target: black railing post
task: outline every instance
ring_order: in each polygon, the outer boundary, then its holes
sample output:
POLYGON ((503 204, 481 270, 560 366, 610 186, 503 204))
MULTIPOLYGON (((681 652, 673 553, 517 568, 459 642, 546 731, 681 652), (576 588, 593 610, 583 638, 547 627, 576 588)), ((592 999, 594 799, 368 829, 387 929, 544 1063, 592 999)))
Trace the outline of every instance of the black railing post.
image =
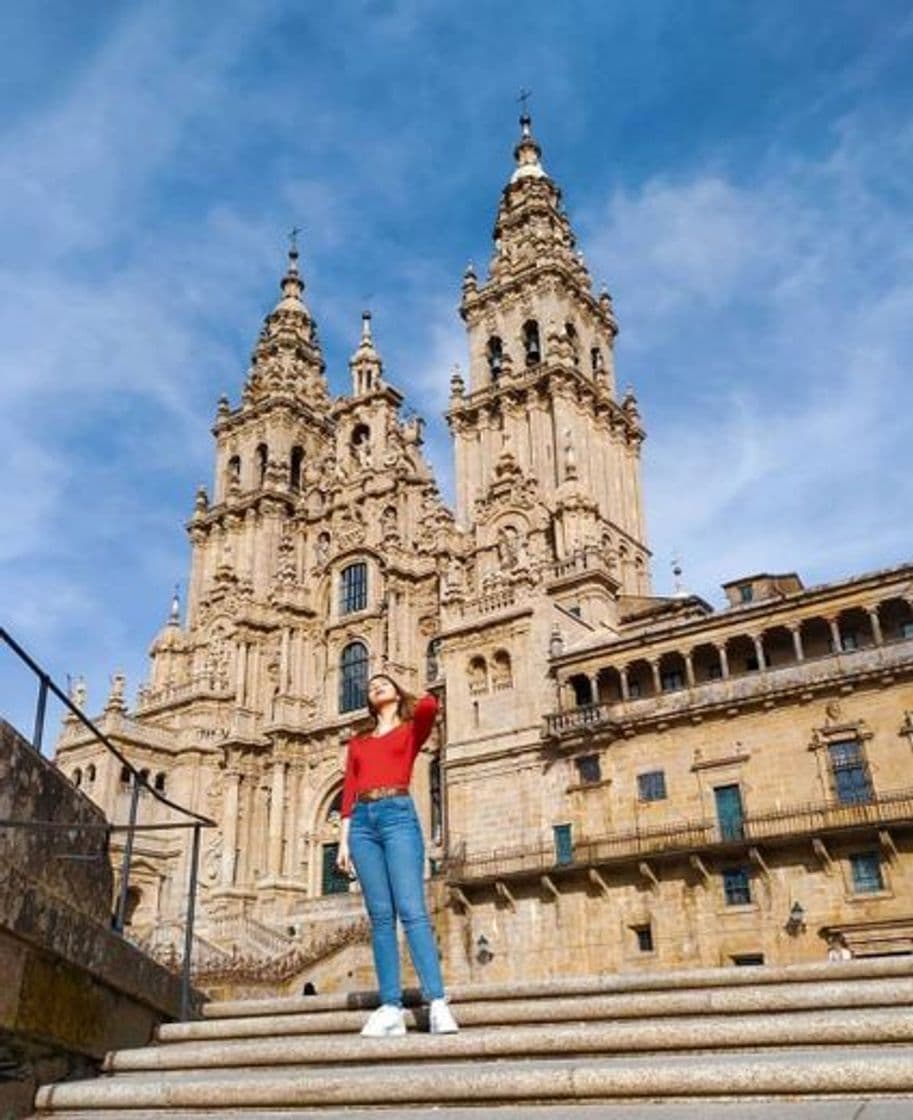
POLYGON ((193 836, 185 931, 184 956, 182 966, 181 1001, 181 1018, 184 1022, 190 1018, 191 1004, 191 971, 195 909, 201 830, 200 823, 193 825, 193 836))
POLYGON ((125 926, 127 895, 135 829, 140 788, 140 778, 135 772, 132 776, 132 787, 129 820, 122 863, 120 892, 114 927, 115 931, 123 933, 125 926))
POLYGON ((32 744, 37 753, 41 752, 46 711, 49 679, 46 673, 41 673, 39 677, 39 688, 37 700, 32 744))

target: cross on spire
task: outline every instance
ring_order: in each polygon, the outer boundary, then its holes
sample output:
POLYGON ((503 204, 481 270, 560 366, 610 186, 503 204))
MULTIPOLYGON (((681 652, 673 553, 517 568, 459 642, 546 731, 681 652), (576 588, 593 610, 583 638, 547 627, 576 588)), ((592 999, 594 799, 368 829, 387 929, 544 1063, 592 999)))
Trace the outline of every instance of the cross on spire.
POLYGON ((293 226, 288 235, 289 239, 290 252, 297 254, 298 250, 298 235, 301 231, 300 227, 296 226, 293 226))
POLYGON ((521 88, 519 96, 517 100, 522 104, 522 111, 524 116, 528 115, 528 111, 529 107, 528 104, 529 99, 532 95, 532 91, 522 88, 521 88))

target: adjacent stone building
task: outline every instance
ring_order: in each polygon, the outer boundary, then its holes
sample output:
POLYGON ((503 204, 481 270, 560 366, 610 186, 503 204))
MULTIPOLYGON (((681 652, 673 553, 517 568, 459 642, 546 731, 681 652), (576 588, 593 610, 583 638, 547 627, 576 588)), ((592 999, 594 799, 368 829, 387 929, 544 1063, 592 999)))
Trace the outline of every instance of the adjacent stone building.
MULTIPOLYGON (((556 186, 524 116, 512 174, 499 202, 487 278, 466 269, 460 310, 469 336, 468 378, 454 371, 447 419, 455 443, 456 511, 444 506, 422 450, 422 422, 399 418, 402 394, 386 381, 367 313, 351 362, 351 394, 333 401, 293 244, 278 303, 259 334, 239 406, 218 402, 214 491, 199 490, 189 528, 193 554, 184 621, 178 603, 151 648, 151 675, 130 713, 117 677, 101 725, 157 788, 220 823, 205 840, 200 891, 199 974, 224 989, 291 988, 311 976, 324 987, 371 980, 360 897, 333 873, 345 740, 364 719, 365 680, 383 668, 416 692, 432 688, 444 701, 443 719, 416 771, 415 794, 424 818, 437 927, 449 979, 502 979, 618 969, 822 958, 826 951, 913 952, 913 566, 806 589, 796 575, 759 575, 725 584, 730 606, 718 612, 696 596, 653 596, 640 483, 641 421, 634 393, 617 391, 613 349, 618 329, 609 293, 596 294, 556 186)), ((186 837, 163 832, 140 838, 131 881, 132 929, 158 953, 179 942, 187 874, 186 837)), ((130 792, 112 758, 96 751, 75 722, 64 727, 58 762, 112 817, 123 819, 130 792)))

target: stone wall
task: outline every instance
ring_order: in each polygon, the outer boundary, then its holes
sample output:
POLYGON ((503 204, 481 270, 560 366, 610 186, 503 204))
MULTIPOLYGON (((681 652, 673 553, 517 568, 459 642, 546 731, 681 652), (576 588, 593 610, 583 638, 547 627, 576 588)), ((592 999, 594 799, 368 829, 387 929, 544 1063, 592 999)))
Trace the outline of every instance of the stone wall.
POLYGON ((0 1083, 0 1117, 28 1115, 36 1086, 49 1080, 92 1073, 107 1050, 146 1044, 156 1024, 180 1013, 179 980, 111 930, 112 876, 103 814, 56 769, 7 724, 0 719, 0 820, 44 822, 45 828, 0 828, 0 1059, 8 1079, 0 1083))

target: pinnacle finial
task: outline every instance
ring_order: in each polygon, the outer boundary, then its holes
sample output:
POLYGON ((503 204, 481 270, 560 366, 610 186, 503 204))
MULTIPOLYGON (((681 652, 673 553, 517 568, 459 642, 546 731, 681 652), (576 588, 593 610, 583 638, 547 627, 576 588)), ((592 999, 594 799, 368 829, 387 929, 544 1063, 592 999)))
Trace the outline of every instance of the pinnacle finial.
POLYGON ((180 603, 179 584, 175 584, 174 591, 171 603, 169 615, 169 624, 177 626, 180 622, 180 603))
POLYGON ((361 335, 362 343, 366 344, 373 345, 373 339, 371 323, 372 321, 372 315, 371 311, 366 309, 362 313, 362 333, 361 335))
POLYGON ((543 178, 547 176, 541 165, 541 148, 533 136, 531 116, 528 111, 528 100, 531 95, 530 91, 522 90, 519 99, 523 107, 520 119, 521 137, 515 148, 514 153, 517 167, 513 174, 511 182, 526 178, 543 178))

